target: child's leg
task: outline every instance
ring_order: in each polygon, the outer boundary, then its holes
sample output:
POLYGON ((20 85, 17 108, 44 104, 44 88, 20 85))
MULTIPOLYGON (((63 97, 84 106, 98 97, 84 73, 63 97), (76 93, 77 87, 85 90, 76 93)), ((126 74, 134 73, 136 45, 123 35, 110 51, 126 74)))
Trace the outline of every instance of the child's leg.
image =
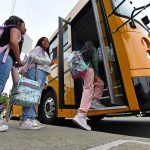
POLYGON ((2 63, 2 59, 3 59, 4 54, 3 52, 0 56, 0 94, 3 92, 4 88, 10 73, 13 63, 13 62, 12 58, 8 55, 7 60, 6 58, 6 63, 2 63))
POLYGON ((24 107, 26 106, 22 107, 22 113, 21 120, 24 121, 25 121, 31 117, 31 111, 33 106, 31 107, 24 107))
POLYGON ((94 84, 94 93, 92 99, 100 100, 102 97, 103 92, 104 88, 104 83, 99 77, 95 77, 94 84))
MULTIPOLYGON (((45 84, 46 77, 46 73, 39 69, 38 68, 36 72, 35 69, 36 68, 30 68, 28 71, 28 78, 31 79, 35 80, 35 72, 38 76, 38 81, 41 87, 43 87, 43 84, 45 84)), ((37 115, 36 110, 36 106, 31 106, 33 107, 23 107, 22 112, 23 110, 22 115, 22 120, 29 118, 32 120, 35 120, 36 118, 36 113, 37 115)))
MULTIPOLYGON (((2 58, 3 60, 4 53, 1 53, 0 56, 0 96, 3 91, 8 78, 13 64, 13 62, 12 58, 8 55, 7 60, 6 58, 6 63, 2 63, 2 58)), ((6 125, 4 125, 4 121, 0 119, 0 132, 8 130, 8 126, 6 125)))
MULTIPOLYGON (((31 117, 31 111, 33 106, 31 107, 22 107, 22 115, 21 119, 22 121, 26 121, 27 119, 31 117)), ((35 80, 35 69, 34 68, 30 68, 28 71, 27 76, 29 79, 35 80)))
POLYGON ((80 107, 78 110, 78 112, 83 112, 87 113, 90 107, 93 95, 94 89, 94 83, 93 85, 94 81, 94 72, 93 68, 91 68, 89 67, 84 77, 84 80, 83 91, 81 100, 80 107))
MULTIPOLYGON (((39 85, 40 83, 41 90, 42 91, 44 87, 46 79, 46 72, 45 72, 41 70, 37 69, 38 79, 39 85)), ((30 115, 31 120, 35 120, 37 115, 36 111, 36 107, 35 106, 31 108, 31 117, 30 115)), ((41 92, 41 93, 42 93, 43 92, 41 92)))

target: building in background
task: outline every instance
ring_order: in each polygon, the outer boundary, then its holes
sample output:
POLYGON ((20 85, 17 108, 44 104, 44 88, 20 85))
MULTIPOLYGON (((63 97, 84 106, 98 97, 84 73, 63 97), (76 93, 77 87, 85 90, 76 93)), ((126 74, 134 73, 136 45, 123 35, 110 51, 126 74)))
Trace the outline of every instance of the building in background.
POLYGON ((32 48, 33 42, 33 41, 26 33, 24 36, 24 42, 22 47, 22 51, 23 53, 27 53, 28 54, 32 48))

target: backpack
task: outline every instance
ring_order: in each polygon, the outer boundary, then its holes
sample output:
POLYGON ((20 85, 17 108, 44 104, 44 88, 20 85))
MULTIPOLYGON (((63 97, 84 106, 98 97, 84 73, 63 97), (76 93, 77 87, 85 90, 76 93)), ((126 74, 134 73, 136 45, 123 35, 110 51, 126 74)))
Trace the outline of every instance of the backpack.
MULTIPOLYGON (((2 61, 3 63, 6 63, 6 60, 10 50, 10 45, 9 44, 7 44, 1 47, 0 45, 0 54, 5 51, 4 57, 3 57, 2 61), (6 50, 6 51, 5 51, 6 50)), ((1 39, 3 33, 5 28, 8 28, 3 26, 0 26, 0 39, 1 39)), ((21 34, 18 41, 18 44, 21 41, 21 34)))
POLYGON ((83 59, 82 55, 80 51, 73 51, 67 58, 67 60, 69 68, 70 71, 73 79, 79 78, 84 76, 88 68, 88 64, 87 66, 83 59))

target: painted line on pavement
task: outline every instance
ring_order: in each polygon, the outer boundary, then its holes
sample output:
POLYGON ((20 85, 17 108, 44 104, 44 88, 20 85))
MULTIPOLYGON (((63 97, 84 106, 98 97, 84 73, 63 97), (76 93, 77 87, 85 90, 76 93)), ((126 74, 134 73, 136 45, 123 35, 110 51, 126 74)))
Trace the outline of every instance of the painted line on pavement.
POLYGON ((115 146, 116 146, 126 143, 134 143, 143 144, 150 145, 150 143, 149 142, 145 142, 133 140, 117 140, 103 145, 97 146, 93 148, 87 149, 88 150, 107 150, 115 146))

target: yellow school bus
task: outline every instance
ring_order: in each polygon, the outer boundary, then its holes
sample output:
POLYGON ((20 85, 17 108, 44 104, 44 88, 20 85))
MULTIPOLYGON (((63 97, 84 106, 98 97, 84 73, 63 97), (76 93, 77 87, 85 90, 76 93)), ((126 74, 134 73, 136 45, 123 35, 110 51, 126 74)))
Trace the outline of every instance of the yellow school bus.
POLYGON ((49 80, 47 89, 44 90, 42 94, 41 103, 38 108, 38 116, 41 121, 45 123, 54 123, 61 118, 71 118, 75 116, 77 108, 79 107, 82 94, 83 81, 81 78, 73 80, 66 60, 67 56, 73 51, 80 50, 84 42, 89 40, 93 41, 97 48, 101 49, 103 60, 99 61, 98 65, 99 67, 99 72, 104 82, 104 92, 101 101, 106 107, 102 109, 96 109, 89 110, 88 114, 87 114, 90 119, 101 119, 107 115, 135 115, 142 111, 148 115, 150 110, 150 43, 149 35, 150 33, 149 22, 150 22, 148 16, 144 13, 149 9, 150 4, 146 4, 135 6, 135 0, 80 0, 77 4, 65 19, 59 17, 58 22, 58 28, 50 38, 50 43, 49 54, 51 58, 55 63, 51 68, 51 75, 48 76, 49 80))

